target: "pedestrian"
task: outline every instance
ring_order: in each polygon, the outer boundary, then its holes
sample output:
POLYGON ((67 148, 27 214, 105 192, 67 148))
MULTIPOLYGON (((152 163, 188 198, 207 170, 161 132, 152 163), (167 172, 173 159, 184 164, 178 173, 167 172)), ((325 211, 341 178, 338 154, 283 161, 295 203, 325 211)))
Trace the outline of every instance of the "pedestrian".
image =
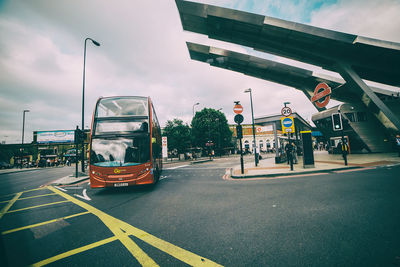
POLYGON ((294 164, 298 164, 297 148, 297 146, 293 143, 292 153, 294 162, 294 164))
POLYGON ((348 146, 346 141, 342 142, 340 141, 338 146, 342 153, 343 158, 345 159, 345 158, 348 153, 348 146))
POLYGON ((398 152, 398 156, 400 157, 400 135, 396 135, 396 148, 398 152))
POLYGON ((285 147, 285 151, 287 159, 287 164, 291 163, 290 162, 290 144, 288 143, 286 143, 285 147))

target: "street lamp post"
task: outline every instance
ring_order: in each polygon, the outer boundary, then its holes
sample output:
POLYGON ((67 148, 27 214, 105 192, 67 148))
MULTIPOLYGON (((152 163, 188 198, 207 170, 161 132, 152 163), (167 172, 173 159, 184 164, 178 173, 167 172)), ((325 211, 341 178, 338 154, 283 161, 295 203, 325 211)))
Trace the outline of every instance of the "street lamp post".
POLYGON ((22 134, 22 139, 20 151, 20 168, 22 168, 23 164, 22 160, 23 152, 24 136, 25 119, 25 113, 27 112, 31 112, 28 110, 23 110, 23 117, 22 134))
POLYGON ((24 144, 24 134, 25 120, 25 114, 26 112, 30 112, 30 110, 23 110, 23 120, 22 135, 22 144, 24 144))
MULTIPOLYGON (((222 149, 221 138, 222 133, 221 128, 221 122, 218 117, 217 119, 216 119, 218 123, 217 122, 218 132, 218 140, 219 154, 221 158, 222 156, 222 151, 221 153, 222 149)), ((220 111, 219 112, 224 108, 220 108, 216 111, 220 111)))
MULTIPOLYGON (((82 131, 84 131, 84 108, 85 90, 85 72, 86 54, 86 44, 87 40, 91 40, 94 45, 99 46, 100 46, 100 43, 90 38, 86 38, 84 42, 84 56, 83 75, 83 82, 82 101, 82 131)), ((84 140, 82 140, 82 154, 81 158, 82 162, 82 167, 81 169, 83 173, 85 171, 84 164, 85 156, 84 149, 85 151, 84 144, 84 140)))
MULTIPOLYGON (((193 147, 193 131, 191 131, 191 136, 192 134, 191 141, 191 147, 192 159, 194 158, 193 155, 195 153, 193 147)), ((193 113, 192 120, 192 129, 190 130, 193 130, 193 119, 195 114, 194 113, 194 108, 195 106, 201 104, 198 102, 194 104, 192 108, 192 115, 193 113)))
MULTIPOLYGON (((288 146, 287 155, 289 162, 287 163, 290 163, 290 168, 292 172, 293 170, 293 147, 291 143, 291 132, 289 132, 287 133, 288 137, 288 144, 289 142, 288 146)), ((284 107, 286 108, 289 103, 290 105, 290 102, 284 102, 284 107)))
POLYGON ((194 104, 192 109, 193 113, 193 118, 195 114, 194 113, 194 108, 195 106, 201 104, 199 102, 194 104))
POLYGON ((250 88, 248 89, 247 89, 243 92, 248 93, 249 91, 250 95, 251 106, 252 120, 253 135, 253 139, 254 145, 253 143, 255 158, 255 165, 257 168, 258 162, 258 158, 256 146, 255 132, 254 115, 253 109, 252 96, 252 89, 250 88))

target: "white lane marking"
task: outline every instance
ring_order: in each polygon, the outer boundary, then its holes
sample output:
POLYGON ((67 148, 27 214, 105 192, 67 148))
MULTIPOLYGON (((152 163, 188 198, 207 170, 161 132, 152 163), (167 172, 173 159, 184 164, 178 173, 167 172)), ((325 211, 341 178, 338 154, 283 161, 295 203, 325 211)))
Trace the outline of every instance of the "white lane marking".
POLYGON ((86 189, 84 189, 83 192, 83 196, 77 194, 73 194, 76 196, 85 200, 90 201, 91 200, 87 195, 86 191, 88 190, 86 189))
POLYGON ((56 188, 62 191, 67 192, 67 190, 59 187, 57 186, 53 186, 56 188))
POLYGON ((168 168, 164 169, 167 170, 171 170, 185 167, 190 166, 188 165, 182 165, 180 166, 168 168))
POLYGON ((160 179, 158 180, 162 180, 168 178, 168 176, 160 176, 160 179))

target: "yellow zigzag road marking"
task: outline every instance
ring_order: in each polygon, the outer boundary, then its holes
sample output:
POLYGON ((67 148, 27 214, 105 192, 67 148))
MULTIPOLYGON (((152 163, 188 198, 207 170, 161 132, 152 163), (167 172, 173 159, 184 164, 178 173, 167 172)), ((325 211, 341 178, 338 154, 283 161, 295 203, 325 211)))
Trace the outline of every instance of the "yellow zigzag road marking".
POLYGON ((2 218, 5 213, 7 213, 10 208, 17 200, 22 194, 21 192, 19 193, 17 193, 14 197, 14 198, 10 200, 8 204, 4 207, 3 208, 0 212, 0 219, 2 218))
POLYGON ((33 266, 37 267, 38 266, 43 266, 62 259, 70 256, 76 254, 80 253, 85 251, 114 241, 118 238, 114 236, 91 244, 72 250, 55 256, 36 263, 31 266, 33 266))
MULTIPOLYGON (((52 191, 60 195, 66 199, 81 207, 85 209, 96 216, 112 231, 116 238, 120 240, 120 241, 128 250, 138 261, 142 266, 158 266, 135 242, 125 233, 120 229, 116 223, 116 219, 109 215, 81 201, 74 198, 67 194, 62 192, 50 186, 48 188, 52 191)), ((69 255, 74 255, 73 251, 71 250, 69 255)), ((69 252, 65 252, 68 254, 69 252)))
MULTIPOLYGON (((133 242, 129 235, 132 235, 160 250, 192 266, 222 266, 214 262, 191 252, 183 249, 168 242, 154 236, 127 223, 117 219, 93 207, 86 203, 74 198, 69 195, 58 190, 50 186, 47 188, 56 193, 77 205, 87 210, 98 217, 114 234, 116 238, 120 240, 131 253, 139 262, 142 265, 156 266, 157 264, 133 242)), ((63 253, 65 258, 80 252, 76 252, 76 249, 65 253, 63 253)))
MULTIPOLYGON (((48 193, 50 194, 46 194, 34 196, 29 197, 19 198, 18 201, 23 200, 36 198, 41 197, 53 195, 56 195, 56 193, 48 193)), ((0 204, 2 203, 6 203, 10 201, 11 200, 7 200, 5 201, 1 201, 0 204)))
POLYGON ((21 211, 26 210, 42 207, 47 206, 63 203, 70 202, 67 200, 63 200, 65 201, 61 201, 49 203, 44 204, 30 207, 24 208, 19 209, 15 210, 8 211, 7 213, 12 213, 21 211))

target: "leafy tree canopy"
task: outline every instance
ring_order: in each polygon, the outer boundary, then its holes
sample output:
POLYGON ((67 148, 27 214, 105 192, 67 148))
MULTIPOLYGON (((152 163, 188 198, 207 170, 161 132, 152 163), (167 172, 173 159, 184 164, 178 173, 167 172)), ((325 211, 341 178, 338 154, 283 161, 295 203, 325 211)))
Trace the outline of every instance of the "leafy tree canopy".
POLYGON ((196 113, 192 121, 192 142, 194 146, 206 148, 206 143, 210 141, 214 144, 212 147, 214 149, 221 149, 232 146, 231 145, 232 132, 230 131, 228 123, 224 113, 211 108, 204 108, 204 109, 196 113))
POLYGON ((189 150, 190 146, 191 129, 190 128, 187 124, 184 124, 182 120, 176 118, 171 121, 172 120, 168 120, 165 128, 164 129, 163 135, 168 137, 168 142, 167 140, 168 146, 168 150, 170 151, 176 149, 178 153, 183 153, 189 150))

